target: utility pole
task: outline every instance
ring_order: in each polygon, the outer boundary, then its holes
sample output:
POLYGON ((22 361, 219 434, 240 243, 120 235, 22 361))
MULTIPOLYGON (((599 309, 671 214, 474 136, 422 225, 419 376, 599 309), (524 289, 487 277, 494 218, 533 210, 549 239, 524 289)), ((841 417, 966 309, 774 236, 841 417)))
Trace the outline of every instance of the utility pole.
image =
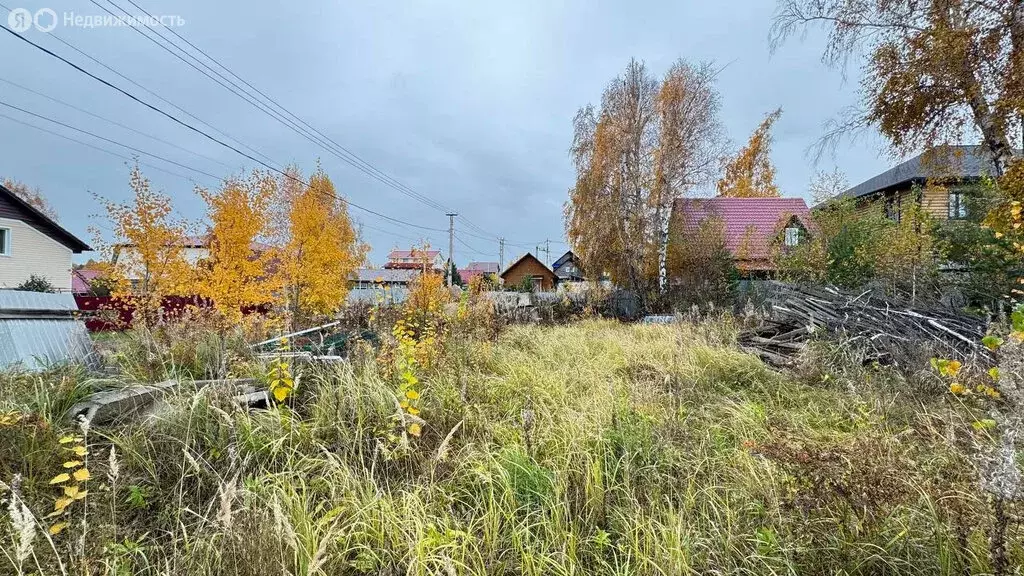
POLYGON ((503 271, 505 240, 504 238, 499 238, 499 274, 503 271))
POLYGON ((447 283, 450 288, 453 284, 453 276, 452 269, 454 265, 454 218, 459 214, 455 213, 446 213, 450 220, 449 233, 449 247, 448 270, 446 270, 446 274, 448 281, 447 283))
POLYGON ((550 257, 550 241, 548 238, 545 242, 545 257, 546 255, 545 264, 549 266, 550 266, 551 262, 550 257))

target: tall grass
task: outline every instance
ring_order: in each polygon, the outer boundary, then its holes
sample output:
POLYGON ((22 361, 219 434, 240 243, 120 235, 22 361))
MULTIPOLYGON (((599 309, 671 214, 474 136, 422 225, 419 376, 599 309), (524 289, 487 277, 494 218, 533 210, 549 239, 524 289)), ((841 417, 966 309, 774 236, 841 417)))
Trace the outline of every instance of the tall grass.
MULTIPOLYGON (((600 320, 563 327, 515 327, 494 342, 454 337, 447 340, 441 362, 422 376, 424 435, 398 450, 385 441, 396 411, 392 374, 366 355, 334 368, 304 371, 291 407, 245 412, 211 388, 171 396, 160 419, 90 433, 93 454, 105 454, 113 444, 120 459, 116 490, 92 490, 84 555, 76 557, 74 529, 54 538, 65 564, 111 574, 726 574, 962 574, 988 571, 985 536, 990 520, 963 438, 983 434, 970 425, 981 416, 945 396, 914 392, 900 376, 876 369, 822 362, 797 376, 777 374, 731 345, 733 328, 724 322, 636 327, 600 320)), ((45 505, 48 442, 60 426, 51 410, 43 428, 19 425, 0 428, 0 441, 40 434, 31 453, 0 449, 0 479, 22 473, 25 501, 36 510, 45 505)), ((40 574, 61 573, 52 550, 35 548, 40 574)), ((1019 565, 1024 558, 1020 533, 1011 531, 1010 556, 1019 565)), ((3 393, 0 408, 32 406, 3 393)), ((102 476, 102 458, 93 458, 94 476, 102 476)))

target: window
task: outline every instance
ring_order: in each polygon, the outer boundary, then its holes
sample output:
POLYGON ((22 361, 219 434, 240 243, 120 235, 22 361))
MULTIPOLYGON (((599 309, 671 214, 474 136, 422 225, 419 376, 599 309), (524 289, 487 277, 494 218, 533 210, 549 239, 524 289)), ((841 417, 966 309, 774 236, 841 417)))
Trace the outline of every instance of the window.
POLYGON ((901 222, 901 204, 899 196, 888 196, 885 201, 885 217, 895 222, 901 222))
POLYGON ((785 228, 785 245, 788 247, 794 247, 798 245, 800 240, 800 228, 793 226, 785 228))
POLYGON ((963 219, 967 217, 967 209, 965 195, 961 192, 949 192, 948 219, 963 219))
POLYGON ((0 255, 5 256, 11 256, 11 230, 8 228, 0 228, 0 255))

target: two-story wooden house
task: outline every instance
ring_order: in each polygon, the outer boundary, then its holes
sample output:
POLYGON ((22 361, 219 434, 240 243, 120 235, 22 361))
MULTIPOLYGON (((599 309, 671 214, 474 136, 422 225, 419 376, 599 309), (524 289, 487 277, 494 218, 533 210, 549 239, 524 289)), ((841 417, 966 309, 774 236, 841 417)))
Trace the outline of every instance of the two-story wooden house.
POLYGON ((972 192, 971 188, 983 179, 993 175, 994 167, 986 150, 980 146, 946 146, 914 157, 847 190, 839 198, 853 199, 859 207, 867 208, 882 205, 885 215, 894 221, 899 221, 908 208, 916 204, 932 217, 940 221, 968 218, 968 200, 972 192))

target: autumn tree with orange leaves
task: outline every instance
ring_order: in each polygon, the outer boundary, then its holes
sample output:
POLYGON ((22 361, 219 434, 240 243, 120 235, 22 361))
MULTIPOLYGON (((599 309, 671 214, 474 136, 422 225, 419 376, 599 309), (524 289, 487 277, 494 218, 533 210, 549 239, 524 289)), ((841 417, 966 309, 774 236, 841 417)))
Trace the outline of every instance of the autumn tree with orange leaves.
POLYGON ((94 230, 95 243, 105 255, 105 274, 112 284, 112 295, 135 306, 137 319, 149 325, 158 320, 162 301, 166 296, 191 294, 193 286, 193 269, 185 259, 183 242, 188 228, 184 221, 174 216, 170 197, 152 190, 150 182, 136 165, 131 169, 130 182, 134 197, 127 203, 119 203, 97 197, 105 209, 114 235, 113 243, 105 242, 99 230, 94 230))
POLYGON ((276 190, 276 180, 267 174, 257 171, 245 179, 233 178, 225 181, 220 190, 214 192, 198 187, 197 192, 208 205, 208 218, 212 224, 209 233, 209 256, 199 266, 197 272, 197 294, 209 300, 215 309, 227 323, 236 323, 241 320, 243 308, 269 303, 273 300, 274 290, 267 269, 274 252, 259 241, 266 235, 270 218, 269 209, 276 190))
POLYGON ((579 110, 574 120, 574 139, 571 151, 577 176, 564 211, 568 238, 584 269, 607 272, 615 283, 635 291, 645 305, 665 287, 668 224, 674 200, 713 179, 724 138, 718 116, 721 101, 714 86, 715 70, 710 64, 694 65, 679 60, 661 80, 655 78, 643 63, 634 60, 604 91, 600 107, 589 105, 579 110))
POLYGON ((747 145, 741 149, 735 157, 726 163, 723 176, 717 184, 719 196, 725 197, 748 198, 779 197, 780 193, 775 182, 775 168, 770 157, 772 139, 771 128, 781 115, 781 109, 777 109, 768 115, 753 133, 747 145))
POLYGON ((348 292, 349 275, 364 261, 365 252, 350 221, 346 202, 338 196, 334 185, 322 168, 318 168, 306 184, 298 171, 291 168, 280 188, 289 195, 283 200, 288 209, 288 219, 283 246, 280 251, 278 277, 293 322, 311 317, 333 314, 343 306, 348 292))

